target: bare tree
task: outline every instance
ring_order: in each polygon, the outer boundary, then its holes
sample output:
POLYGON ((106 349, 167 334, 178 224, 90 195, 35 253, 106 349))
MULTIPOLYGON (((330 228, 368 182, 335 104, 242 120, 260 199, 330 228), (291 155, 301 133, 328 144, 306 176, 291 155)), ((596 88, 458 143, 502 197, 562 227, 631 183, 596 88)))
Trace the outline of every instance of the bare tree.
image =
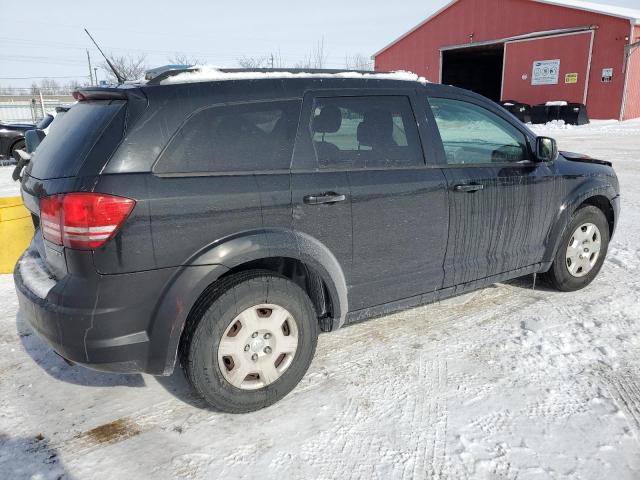
POLYGON ((201 65, 205 62, 200 59, 200 58, 183 53, 178 52, 168 58, 168 62, 171 64, 182 65, 191 65, 189 66, 197 65, 201 65))
POLYGON ((0 95, 11 95, 15 92, 20 90, 14 88, 10 85, 6 85, 8 86, 0 86, 0 95))
POLYGON ((237 62, 240 67, 249 69, 262 68, 285 68, 285 63, 282 57, 280 50, 269 53, 265 56, 255 57, 243 56, 238 59, 237 62))
POLYGON ((351 70, 373 70, 373 62, 363 54, 359 53, 350 56, 348 53, 345 57, 345 65, 346 69, 351 70))
POLYGON ((74 80, 67 82, 63 88, 63 93, 69 95, 76 90, 82 86, 77 80, 74 80))
POLYGON ((296 68, 321 69, 325 67, 327 56, 324 51, 324 39, 320 40, 313 49, 312 48, 308 55, 306 55, 304 59, 296 64, 296 68))
POLYGON ((279 48, 277 52, 271 52, 267 57, 266 64, 271 68, 285 68, 285 63, 281 55, 279 48))
POLYGON ((51 95, 55 95, 59 94, 61 90, 60 86, 56 80, 50 79, 45 78, 40 81, 39 87, 42 94, 51 95))
MULTIPOLYGON (((116 56, 109 54, 109 58, 114 66, 125 80, 136 80, 142 78, 145 72, 148 68, 146 61, 146 55, 142 54, 137 56, 128 55, 120 56, 116 56)), ((100 67, 106 72, 107 80, 112 83, 117 83, 117 79, 106 61, 100 62, 100 67)))
POLYGON ((267 60, 267 57, 261 56, 263 57, 252 57, 244 56, 237 59, 238 65, 242 68, 250 69, 261 68, 265 68, 267 60))

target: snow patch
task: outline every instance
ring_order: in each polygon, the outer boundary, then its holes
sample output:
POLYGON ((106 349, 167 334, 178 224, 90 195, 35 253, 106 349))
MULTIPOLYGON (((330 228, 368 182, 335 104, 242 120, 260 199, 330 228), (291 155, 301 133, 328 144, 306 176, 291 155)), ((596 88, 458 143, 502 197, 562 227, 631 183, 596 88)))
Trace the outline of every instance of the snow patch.
POLYGON ((395 80, 419 82, 423 84, 427 83, 426 79, 411 72, 403 71, 398 71, 386 73, 364 73, 347 71, 334 73, 314 72, 298 72, 276 71, 271 72, 251 71, 243 71, 227 72, 215 67, 203 65, 194 67, 190 71, 181 73, 167 78, 160 82, 162 85, 173 84, 207 82, 212 81, 247 80, 288 78, 334 78, 367 79, 380 79, 395 80))
POLYGON ((44 263, 40 257, 32 256, 24 256, 19 262, 19 272, 26 287, 41 299, 45 299, 50 290, 55 286, 56 282, 48 271, 44 263))
POLYGON ((640 10, 614 5, 608 5, 580 0, 535 0, 539 2, 566 7, 613 16, 631 19, 636 21, 640 19, 640 10))
POLYGON ((15 168, 15 165, 9 165, 5 166, 0 166, 0 197, 5 197, 20 196, 20 182, 15 182, 12 178, 12 174, 15 168))

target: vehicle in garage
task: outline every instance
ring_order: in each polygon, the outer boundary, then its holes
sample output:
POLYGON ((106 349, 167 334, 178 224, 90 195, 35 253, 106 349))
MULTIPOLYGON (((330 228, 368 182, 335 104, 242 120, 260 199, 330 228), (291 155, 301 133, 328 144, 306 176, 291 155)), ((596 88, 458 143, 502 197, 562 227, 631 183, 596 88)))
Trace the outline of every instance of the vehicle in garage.
POLYGON ((33 328, 65 359, 101 370, 170 375, 179 359, 195 389, 217 410, 243 412, 264 408, 286 395, 301 380, 313 358, 319 331, 332 331, 348 323, 427 303, 522 275, 540 273, 559 290, 570 291, 587 286, 601 269, 619 214, 619 184, 610 163, 575 154, 558 152, 554 140, 537 136, 500 106, 473 92, 424 82, 406 73, 391 73, 206 70, 197 68, 164 73, 146 83, 109 88, 85 88, 75 94, 80 101, 60 120, 59 128, 44 139, 22 177, 22 198, 39 225, 31 244, 15 268, 14 276, 21 308, 33 328))

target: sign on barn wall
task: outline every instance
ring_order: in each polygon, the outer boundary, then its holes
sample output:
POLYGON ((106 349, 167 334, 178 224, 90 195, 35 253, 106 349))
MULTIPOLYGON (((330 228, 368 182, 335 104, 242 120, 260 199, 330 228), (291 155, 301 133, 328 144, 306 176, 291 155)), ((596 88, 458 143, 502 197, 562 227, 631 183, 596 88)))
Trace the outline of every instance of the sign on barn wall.
POLYGON ((565 76, 565 84, 573 84, 577 83, 578 77, 578 73, 566 73, 565 76))
POLYGON ((553 60, 538 60, 533 62, 531 81, 531 85, 550 85, 558 83, 560 66, 560 59, 555 59, 553 60))

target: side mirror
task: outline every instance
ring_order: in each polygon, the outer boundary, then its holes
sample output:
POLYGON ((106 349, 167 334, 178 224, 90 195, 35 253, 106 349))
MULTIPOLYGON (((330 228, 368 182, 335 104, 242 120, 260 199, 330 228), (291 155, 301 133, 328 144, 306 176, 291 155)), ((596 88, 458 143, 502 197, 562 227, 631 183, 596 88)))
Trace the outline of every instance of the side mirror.
POLYGON ((548 162, 555 161, 558 157, 558 149, 557 144, 555 139, 547 137, 536 137, 536 155, 538 160, 542 162, 548 162))
POLYGON ((34 130, 29 130, 25 132, 25 146, 26 152, 30 154, 34 152, 38 146, 45 137, 46 135, 43 130, 39 129, 32 129, 34 130))

